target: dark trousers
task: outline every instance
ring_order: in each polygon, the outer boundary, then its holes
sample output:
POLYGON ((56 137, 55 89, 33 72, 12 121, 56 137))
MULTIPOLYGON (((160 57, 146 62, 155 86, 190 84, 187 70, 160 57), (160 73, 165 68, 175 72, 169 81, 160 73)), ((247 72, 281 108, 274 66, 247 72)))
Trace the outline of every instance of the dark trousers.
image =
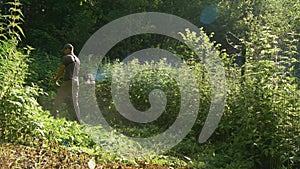
POLYGON ((79 84, 78 80, 70 80, 68 81, 64 81, 58 89, 55 97, 54 104, 52 108, 51 113, 54 117, 64 117, 68 120, 76 121, 79 122, 80 111, 78 102, 78 98, 79 84))

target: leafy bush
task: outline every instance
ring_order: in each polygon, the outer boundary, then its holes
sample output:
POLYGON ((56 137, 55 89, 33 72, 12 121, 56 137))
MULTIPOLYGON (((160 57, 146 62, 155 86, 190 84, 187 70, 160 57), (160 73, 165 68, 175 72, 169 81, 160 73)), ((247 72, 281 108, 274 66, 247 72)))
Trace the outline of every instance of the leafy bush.
MULTIPOLYGON (((228 152, 230 156, 241 161, 252 161, 251 168, 274 168, 298 166, 299 162, 293 155, 295 151, 298 151, 299 121, 293 119, 299 116, 299 105, 295 103, 299 100, 299 91, 296 91, 295 78, 289 77, 279 73, 281 68, 275 63, 268 61, 259 61, 261 62, 247 64, 248 69, 245 77, 245 81, 241 82, 241 78, 237 79, 235 74, 231 74, 227 80, 230 82, 227 100, 227 107, 222 122, 219 127, 216 138, 228 142, 228 152)), ((224 146, 222 151, 224 152, 224 146)))
MULTIPOLYGON (((12 13, 7 17, 11 19, 9 23, 3 22, 2 26, 6 26, 11 29, 8 33, 0 33, 6 40, 0 41, 0 110, 0 120, 1 118, 0 129, 1 133, 0 138, 1 141, 15 142, 23 144, 35 144, 36 141, 39 144, 47 143, 50 139, 56 143, 61 144, 63 140, 70 145, 85 146, 92 146, 94 143, 83 130, 83 127, 73 122, 68 122, 63 119, 57 119, 49 118, 50 114, 46 111, 43 111, 36 99, 39 95, 44 93, 38 86, 31 84, 26 85, 25 80, 29 76, 28 69, 30 46, 23 49, 17 48, 19 35, 13 25, 19 25, 20 23, 19 15, 23 15, 19 10, 20 4, 17 0, 9 4, 12 6, 12 13)), ((20 27, 16 26, 17 30, 21 31, 20 27)))
MULTIPOLYGON (((288 70, 283 62, 276 62, 272 60, 267 60, 255 61, 249 60, 245 67, 247 68, 244 76, 240 75, 241 68, 233 67, 224 60, 227 80, 227 96, 224 114, 218 128, 208 142, 203 145, 195 144, 198 135, 208 112, 210 103, 210 93, 211 91, 207 73, 203 64, 191 59, 188 64, 198 82, 196 90, 199 91, 200 104, 199 115, 197 121, 192 130, 184 141, 169 152, 171 154, 176 156, 180 155, 190 157, 198 162, 195 166, 201 166, 203 162, 217 168, 296 168, 300 166, 299 159, 296 154, 299 154, 299 125, 300 127, 299 116, 300 108, 299 104, 300 92, 297 88, 297 77, 290 76, 293 69, 288 70)), ((134 123, 122 117, 116 109, 112 97, 111 89, 112 81, 111 83, 112 74, 103 80, 98 82, 96 86, 96 93, 99 106, 107 121, 118 130, 128 135, 133 136, 147 137, 162 132, 176 119, 178 110, 180 107, 180 99, 178 85, 174 79, 170 78, 170 74, 174 71, 184 76, 184 72, 180 68, 174 69, 167 69, 170 71, 160 71, 167 66, 163 60, 156 64, 157 69, 153 69, 153 63, 146 63, 141 65, 136 59, 127 63, 125 68, 118 63, 107 66, 107 70, 118 75, 116 81, 118 85, 117 90, 123 90, 127 83, 126 73, 127 67, 132 73, 145 67, 147 71, 142 71, 137 74, 131 79, 129 93, 131 102, 135 108, 141 111, 145 111, 150 107, 148 95, 154 89, 159 89, 163 90, 168 98, 166 109, 161 119, 147 125, 134 123)), ((186 39, 191 41, 194 39, 186 39)))
POLYGON ((206 72, 202 63, 195 63, 190 65, 192 66, 175 67, 171 65, 165 60, 161 60, 157 63, 151 62, 141 63, 136 59, 124 64, 117 62, 113 64, 106 64, 106 71, 111 73, 107 73, 107 77, 96 84, 96 91, 97 101, 100 109, 109 124, 116 127, 119 130, 129 135, 133 135, 141 137, 146 137, 157 134, 166 130, 176 119, 180 110, 181 106, 182 93, 186 92, 186 97, 192 96, 195 92, 199 92, 200 103, 189 101, 190 106, 195 104, 199 104, 199 118, 201 118, 201 125, 207 116, 202 112, 207 112, 209 108, 209 100, 210 89, 206 72), (117 110, 114 104, 112 93, 112 76, 115 75, 114 83, 116 87, 114 93, 124 92, 126 86, 129 86, 129 99, 132 105, 135 108, 140 111, 147 111, 151 106, 149 99, 150 92, 157 89, 163 91, 167 99, 166 106, 161 116, 157 119, 147 124, 137 123, 131 121, 123 117, 117 110), (192 85, 193 88, 189 89, 187 83, 193 83, 198 82, 192 85), (189 79, 191 71, 194 73, 193 80, 189 79), (178 80, 179 78, 184 87, 180 87, 178 80), (126 77, 133 77, 130 80, 126 77), (142 69, 145 71, 138 71, 142 69))
MULTIPOLYGON (((254 32, 248 32, 246 40, 247 53, 246 74, 241 78, 239 68, 232 67, 230 62, 223 58, 226 72, 227 84, 227 97, 224 114, 222 120, 214 134, 205 144, 198 144, 196 139, 203 124, 210 106, 211 88, 205 67, 195 58, 195 54, 187 51, 185 47, 182 49, 186 55, 178 57, 187 59, 186 63, 197 81, 193 90, 199 92, 199 113, 196 123, 187 137, 179 144, 167 153, 180 158, 196 168, 235 168, 272 169, 287 168, 291 169, 300 167, 299 150, 300 141, 299 122, 300 102, 299 79, 295 76, 299 46, 297 39, 298 35, 292 32, 297 22, 288 29, 281 30, 281 27, 271 26, 275 24, 282 25, 281 20, 276 19, 272 13, 277 5, 266 8, 264 17, 251 13, 254 11, 246 11, 245 27, 254 32), (265 17, 270 17, 271 23, 266 23, 265 17)), ((43 78, 51 78, 57 57, 51 57, 38 52, 30 56, 29 47, 22 49, 17 46, 23 32, 19 26, 21 20, 20 4, 17 0, 6 5, 11 5, 10 15, 1 17, 0 28, 1 45, 0 50, 0 141, 13 142, 52 149, 48 153, 54 156, 60 151, 68 153, 65 147, 78 147, 82 149, 92 147, 101 154, 104 150, 96 146, 95 141, 85 132, 85 128, 77 123, 51 117, 48 111, 43 111, 35 99, 39 94, 43 93, 39 86, 51 91, 55 88, 43 78), (39 87, 29 84, 36 81, 39 87)), ((157 64, 149 62, 141 65, 136 59, 126 64, 129 74, 124 71, 124 65, 117 63, 106 65, 107 77, 96 84, 96 93, 99 106, 108 122, 118 130, 127 135, 139 137, 147 137, 162 132, 177 118, 180 107, 180 89, 178 84, 171 74, 181 75, 185 82, 190 83, 189 79, 185 79, 187 72, 179 67, 175 69, 162 60, 157 64), (112 74, 118 75, 116 89, 121 92, 128 83, 127 76, 132 72, 139 71, 142 67, 147 69, 134 75, 129 84, 130 101, 137 110, 144 111, 150 108, 149 93, 155 89, 160 89, 164 91, 168 99, 165 111, 161 117, 149 124, 138 124, 130 121, 121 116, 115 107, 112 92, 112 74)), ((207 54, 211 54, 210 49, 215 48, 203 31, 200 37, 196 37, 194 33, 188 32, 185 39, 189 44, 195 44, 198 38, 205 40, 202 47, 207 54)), ((164 155, 150 160, 163 163, 164 155)), ((75 159, 86 161, 86 156, 81 156, 75 159)), ((254 5, 246 3, 242 8, 249 8, 254 5)), ((118 159, 123 162, 116 154, 110 158, 118 159)), ((32 32, 39 36, 44 32, 32 32)), ((7 154, 7 150, 1 149, 1 153, 7 154)), ((45 33, 44 37, 52 38, 45 33)), ((275 0, 268 0, 274 4, 275 0)), ((219 55, 219 51, 213 54, 219 55)), ((56 159, 54 163, 60 163, 56 159)), ((74 154, 69 154, 72 158, 74 154)))
POLYGON ((1 70, 0 79, 2 82, 0 86, 0 109, 1 115, 0 113, 2 123, 1 124, 2 133, 1 138, 2 140, 5 135, 6 139, 18 140, 17 139, 23 140, 24 137, 20 138, 20 135, 26 134, 30 132, 33 127, 27 117, 32 113, 30 111, 39 109, 35 109, 37 105, 32 101, 32 96, 39 91, 34 88, 23 88, 24 80, 27 74, 27 69, 28 65, 26 63, 27 57, 28 55, 24 54, 16 48, 16 42, 13 40, 6 42, 1 40, 0 56, 0 60, 1 70))
POLYGON ((3 83, 0 84, 0 116, 1 122, 0 127, 1 133, 0 138, 2 141, 15 142, 25 144, 31 144, 37 139, 43 140, 42 142, 38 141, 40 143, 47 142, 48 139, 60 144, 62 143, 62 139, 69 144, 79 146, 91 146, 95 143, 91 140, 83 130, 83 127, 73 122, 68 122, 63 119, 57 119, 49 118, 50 114, 42 110, 42 107, 38 104, 36 99, 39 95, 44 93, 40 88, 34 85, 32 86, 25 86, 25 79, 28 74, 27 72, 28 68, 27 61, 29 56, 16 47, 15 41, 1 41, 0 54, 0 71, 1 69, 0 79, 3 83))
POLYGON ((28 75, 26 78, 26 83, 29 84, 33 82, 45 91, 48 92, 54 91, 57 87, 52 81, 52 79, 56 74, 61 62, 60 57, 52 55, 47 54, 49 53, 38 51, 33 51, 29 57, 27 64, 28 64, 28 75))

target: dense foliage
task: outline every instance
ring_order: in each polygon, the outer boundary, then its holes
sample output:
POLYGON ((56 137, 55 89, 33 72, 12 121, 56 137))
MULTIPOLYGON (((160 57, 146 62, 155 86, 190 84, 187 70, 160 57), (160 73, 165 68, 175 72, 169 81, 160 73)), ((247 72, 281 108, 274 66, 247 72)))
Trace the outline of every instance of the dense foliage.
MULTIPOLYGON (((33 0, 15 0, 7 3, 0 1, 1 8, 0 23, 0 149, 0 167, 55 167, 59 166, 91 168, 88 163, 97 163, 97 167, 135 167, 164 168, 164 166, 180 167, 209 168, 295 169, 300 167, 300 53, 300 23, 300 0, 259 0, 255 1, 195 0, 184 2, 180 0, 130 1, 79 0, 73 1, 64 0, 54 3, 48 0, 41 1, 33 0), (184 77, 187 72, 180 68, 174 69, 163 60, 158 63, 150 63, 140 64, 136 59, 126 64, 133 72, 145 67, 150 69, 137 73, 130 83, 130 101, 137 110, 144 111, 150 108, 149 93, 154 89, 165 91, 168 101, 163 115, 149 124, 138 124, 128 120, 121 116, 114 105, 111 86, 113 73, 119 75, 117 82, 121 91, 127 83, 123 65, 114 58, 122 59, 132 52, 149 47, 154 47, 170 50, 183 60, 197 81, 194 91, 199 91, 199 114, 191 131, 183 141, 164 155, 143 159, 129 159, 123 154, 112 154, 102 147, 105 143, 99 145, 85 132, 87 128, 77 123, 51 117, 47 110, 51 108, 51 102, 55 94, 56 86, 50 81, 58 69, 61 55, 59 51, 64 43, 69 42, 74 43, 76 54, 92 33, 106 23, 125 15, 144 11, 155 11, 173 14, 188 20, 201 28, 197 35, 206 39, 202 47, 206 49, 214 48, 222 60, 226 75, 227 95, 224 113, 217 129, 213 135, 207 142, 200 145, 197 141, 207 115, 211 99, 211 86, 207 71, 202 61, 185 45, 165 36, 153 35, 141 35, 130 37, 117 44, 107 55, 108 61, 100 64, 101 79, 97 79, 96 88, 97 102, 106 119, 116 130, 129 136, 146 137, 160 133, 169 127, 177 117, 180 106, 180 89, 172 74, 178 74, 184 77), (51 164, 44 161, 47 159, 53 159, 51 164), (211 14, 210 18, 205 11, 211 14), (18 158, 17 162, 11 159, 18 158), (152 69, 154 64, 157 69, 152 69), (12 148, 15 153, 10 153, 12 148)), ((193 32, 181 32, 187 43, 193 44, 197 38, 193 32)))
MULTIPOLYGON (((225 111, 221 122, 215 134, 205 146, 212 146, 208 149, 203 150, 204 145, 195 144, 197 138, 205 120, 210 104, 210 86, 204 65, 200 62, 189 62, 189 67, 193 72, 199 84, 197 84, 200 95, 199 114, 197 122, 189 135, 184 142, 186 142, 192 146, 181 145, 177 146, 171 153, 180 154, 205 162, 212 163, 214 168, 290 168, 298 166, 300 161, 297 157, 299 153, 299 104, 300 94, 297 88, 297 78, 290 76, 292 72, 286 70, 286 67, 279 62, 263 60, 258 62, 250 61, 246 64, 247 69, 244 76, 240 76, 240 69, 229 65, 226 68, 226 73, 228 92, 225 111), (207 154, 209 156, 204 158, 199 153, 207 154)), ((127 120, 119 114, 114 105, 111 93, 111 80, 112 76, 115 72, 119 75, 117 81, 121 90, 125 90, 122 86, 126 86, 127 80, 124 76, 130 76, 130 74, 124 74, 120 69, 119 63, 115 63, 109 67, 106 63, 106 79, 97 83, 97 88, 96 92, 98 100, 98 104, 102 112, 106 117, 108 122, 127 135, 141 137, 145 137, 162 132, 168 128, 175 120, 180 108, 180 91, 178 87, 178 83, 169 75, 174 75, 174 71, 178 74, 184 75, 185 71, 181 69, 166 68, 166 63, 162 60, 156 65, 156 69, 153 69, 153 63, 146 63, 141 65, 137 60, 127 63, 124 69, 130 68, 132 72, 141 69, 141 66, 147 70, 139 73, 132 79, 130 84, 131 102, 138 110, 144 111, 150 108, 149 99, 149 93, 156 88, 164 91, 168 99, 165 112, 160 118, 148 124, 137 124, 127 120)))

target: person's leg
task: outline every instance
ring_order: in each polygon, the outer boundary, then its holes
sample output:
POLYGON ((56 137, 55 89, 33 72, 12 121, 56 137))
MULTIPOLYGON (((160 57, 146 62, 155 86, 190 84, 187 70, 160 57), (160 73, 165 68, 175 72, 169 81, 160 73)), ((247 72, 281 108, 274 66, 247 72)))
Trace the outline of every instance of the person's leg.
POLYGON ((78 98, 79 92, 79 81, 77 80, 73 80, 72 87, 72 94, 73 102, 74 114, 76 118, 75 120, 78 122, 79 122, 80 116, 80 111, 78 98))
POLYGON ((79 85, 78 81, 75 81, 73 87, 71 79, 70 81, 66 81, 60 86, 58 90, 54 101, 54 105, 51 111, 51 114, 55 117, 59 116, 64 117, 68 120, 80 122, 78 117, 80 114, 79 106, 78 101, 78 97, 79 85))
POLYGON ((51 112, 51 113, 54 117, 58 117, 56 116, 61 115, 61 112, 65 110, 65 105, 67 98, 68 100, 68 95, 71 95, 67 93, 71 93, 72 92, 68 91, 68 86, 65 82, 63 83, 62 83, 60 87, 58 89, 55 97, 53 106, 50 112, 51 112))
MULTIPOLYGON (((64 97, 66 98, 65 101, 67 108, 67 114, 65 114, 65 118, 68 120, 73 121, 78 121, 77 114, 76 116, 76 111, 74 101, 72 96, 75 94, 75 96, 78 95, 78 90, 73 90, 76 89, 78 85, 74 84, 74 87, 71 80, 69 81, 67 81, 63 84, 65 84, 65 91, 64 91, 66 96, 64 97)), ((77 97, 78 99, 78 96, 77 97)))

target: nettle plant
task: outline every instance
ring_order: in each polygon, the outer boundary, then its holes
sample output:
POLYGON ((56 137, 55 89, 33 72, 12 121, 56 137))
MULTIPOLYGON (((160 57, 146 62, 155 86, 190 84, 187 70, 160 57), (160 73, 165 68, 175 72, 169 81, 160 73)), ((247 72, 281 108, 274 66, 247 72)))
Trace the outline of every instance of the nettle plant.
MULTIPOLYGON (((195 83, 193 88, 189 90, 191 93, 187 93, 187 97, 195 93, 199 93, 199 103, 194 102, 190 102, 191 106, 197 105, 199 107, 198 120, 196 120, 196 124, 195 131, 191 132, 193 136, 199 136, 202 127, 209 111, 211 98, 211 86, 209 82, 209 77, 205 65, 202 61, 205 56, 210 57, 223 57, 223 53, 221 54, 210 40, 210 37, 206 35, 202 29, 198 32, 201 37, 196 37, 194 32, 188 31, 181 34, 186 41, 190 40, 191 45, 198 44, 198 42, 194 43, 192 40, 200 38, 203 40, 202 45, 195 50, 204 51, 202 55, 198 56, 185 45, 181 43, 180 50, 183 53, 175 53, 179 60, 182 58, 186 59, 179 61, 186 66, 181 67, 173 63, 170 64, 167 59, 163 59, 145 62, 138 59, 134 59, 125 63, 116 61, 115 63, 109 64, 106 65, 107 77, 103 79, 96 84, 96 94, 99 107, 108 122, 112 126, 116 126, 118 130, 122 131, 129 135, 133 135, 142 137, 149 136, 163 132, 171 125, 172 125, 178 116, 181 106, 182 93, 188 90, 180 87, 179 83, 175 77, 178 76, 183 83, 195 83), (115 75, 114 84, 117 84, 113 93, 122 93, 129 85, 129 96, 130 102, 134 108, 142 112, 146 111, 152 107, 149 100, 149 94, 156 89, 163 91, 167 99, 167 103, 163 114, 156 120, 146 124, 139 124, 126 119, 116 109, 112 94, 112 81, 113 75, 115 75), (187 77, 192 74, 194 79, 192 80, 187 77), (129 79, 128 77, 133 77, 129 79)), ((214 59, 207 59, 206 61, 209 62, 214 59)), ((142 58, 145 56, 140 56, 138 57, 142 58)), ((219 76, 216 72, 215 76, 219 76)))
POLYGON ((0 82, 1 80, 0 89, 0 113, 1 123, 0 127, 1 131, 1 139, 8 140, 16 140, 20 141, 24 140, 24 135, 31 132, 33 127, 27 117, 34 112, 39 111, 36 109, 37 103, 33 101, 31 96, 36 94, 39 92, 34 88, 23 88, 24 80, 27 75, 27 71, 28 65, 25 63, 28 59, 29 50, 25 47, 25 52, 17 48, 18 43, 20 39, 20 35, 19 33, 23 34, 20 25, 22 21, 22 13, 20 10, 20 3, 17 1, 13 2, 8 2, 7 4, 10 8, 9 15, 1 15, 0 26, 0 35, 1 39, 0 41, 1 45, 0 50, 0 82))
POLYGON ((49 112, 42 110, 42 107, 38 103, 36 98, 40 95, 44 93, 39 87, 33 84, 29 85, 25 81, 29 75, 28 70, 30 54, 29 46, 22 49, 19 46, 19 40, 20 36, 18 31, 21 31, 20 26, 22 19, 18 19, 22 14, 20 10, 20 3, 17 1, 6 3, 10 8, 10 15, 1 16, 0 21, 0 74, 0 127, 0 142, 4 141, 8 142, 35 145, 53 145, 66 144, 66 146, 74 145, 79 146, 92 146, 94 143, 92 139, 83 131, 83 127, 74 122, 70 122, 63 119, 56 119, 49 117, 49 112))
MULTIPOLYGON (((108 65, 106 71, 108 71, 110 76, 117 75, 118 78, 114 78, 114 84, 118 84, 114 89, 114 93, 123 93, 126 87, 129 87, 129 98, 123 98, 129 100, 133 107, 139 111, 143 112, 148 110, 152 106, 156 106, 150 104, 149 95, 152 91, 157 90, 163 91, 167 101, 163 114, 156 120, 148 124, 143 124, 135 123, 123 117, 116 109, 112 94, 112 77, 109 77, 97 83, 96 88, 96 94, 99 107, 109 123, 113 126, 117 126, 122 131, 130 135, 131 134, 143 136, 147 136, 164 131, 167 127, 173 123, 177 116, 180 109, 180 105, 181 93, 179 85, 174 77, 177 76, 179 79, 188 81, 188 79, 184 79, 187 72, 184 68, 176 68, 167 63, 167 61, 163 59, 156 63, 152 62, 140 63, 138 59, 133 60, 126 63, 127 64, 117 62, 108 67, 108 65), (135 129, 130 129, 132 127, 135 129)), ((198 90, 197 86, 194 91, 198 90)), ((151 103, 155 105, 155 102, 151 103)))
POLYGON ((222 122, 219 127, 218 133, 217 137, 230 143, 227 150, 223 152, 228 154, 228 162, 233 159, 243 161, 250 166, 247 168, 297 168, 300 164, 296 154, 299 154, 299 112, 300 108, 299 104, 300 92, 297 88, 299 80, 295 74, 295 63, 298 62, 295 58, 298 54, 297 49, 297 40, 293 32, 289 33, 277 32, 268 25, 265 25, 261 18, 249 15, 253 17, 250 25, 251 30, 248 35, 247 48, 247 55, 246 72, 243 77, 238 76, 235 69, 227 67, 227 74, 228 90, 227 103, 222 122))

